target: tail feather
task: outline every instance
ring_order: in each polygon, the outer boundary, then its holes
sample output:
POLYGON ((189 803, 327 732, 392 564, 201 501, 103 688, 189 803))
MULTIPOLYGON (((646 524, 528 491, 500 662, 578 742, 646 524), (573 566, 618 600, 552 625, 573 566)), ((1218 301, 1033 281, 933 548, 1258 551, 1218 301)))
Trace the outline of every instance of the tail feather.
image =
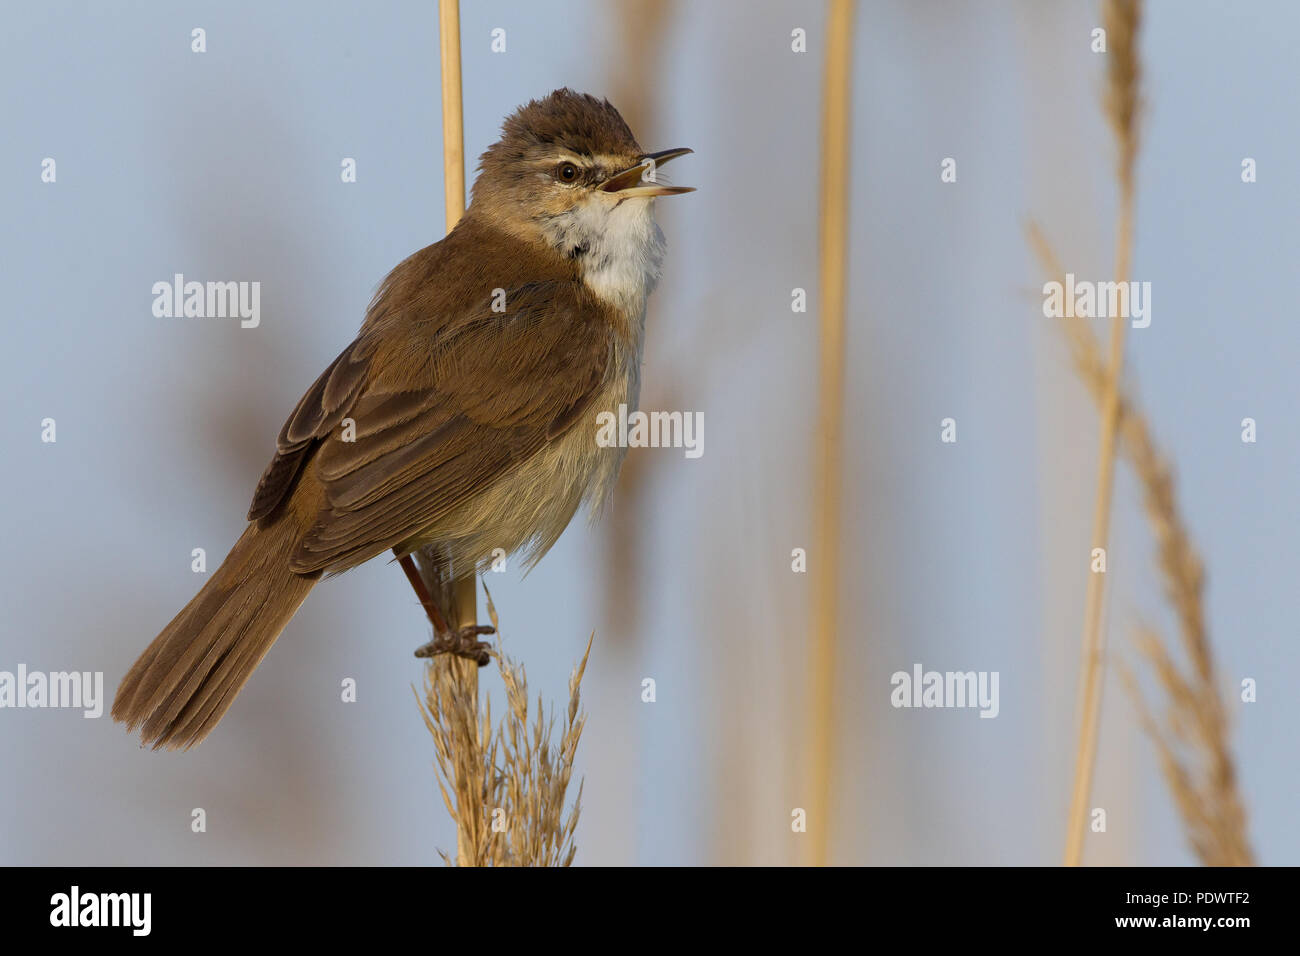
POLYGON ((143 741, 154 748, 187 749, 202 740, 214 728, 317 581, 320 573, 304 575, 289 571, 289 560, 299 534, 291 521, 283 519, 264 529, 252 523, 213 576, 152 642, 123 679, 113 704, 112 716, 133 731, 139 730, 143 741))

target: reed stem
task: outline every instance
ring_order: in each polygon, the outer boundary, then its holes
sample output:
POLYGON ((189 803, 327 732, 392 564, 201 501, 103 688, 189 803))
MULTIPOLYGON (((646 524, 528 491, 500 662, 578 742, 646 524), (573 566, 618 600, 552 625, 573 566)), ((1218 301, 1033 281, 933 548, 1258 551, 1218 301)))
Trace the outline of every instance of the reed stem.
POLYGON ((846 280, 849 167, 853 0, 831 0, 827 28, 827 53, 823 100, 820 212, 820 312, 819 403, 814 494, 815 528, 812 577, 814 584, 809 699, 810 749, 808 825, 808 863, 823 867, 829 861, 836 736, 836 681, 842 510, 841 490, 846 280))
MULTIPOLYGON (((460 38, 459 0, 439 0, 444 197, 446 231, 450 233, 465 212, 465 187, 462 78, 460 38)), ((452 610, 447 613, 453 627, 473 626, 477 621, 477 594, 475 568, 451 570, 456 574, 450 585, 452 610)), ((450 668, 467 704, 472 704, 475 719, 463 725, 468 729, 473 728, 477 737, 478 685, 478 666, 476 662, 460 658, 444 657, 441 663, 431 661, 430 667, 444 666, 450 668)), ((463 812, 458 819, 458 866, 472 865, 471 847, 477 844, 477 835, 466 832, 464 820, 474 817, 463 812)), ((474 740, 475 747, 483 742, 474 740)))
MULTIPOLYGON (((1117 141, 1120 200, 1113 281, 1124 288, 1129 280, 1134 222, 1134 171, 1137 149, 1140 66, 1136 47, 1143 6, 1139 0, 1107 0, 1103 5, 1103 21, 1109 46, 1105 111, 1117 141)), ((1090 796, 1095 767, 1104 684, 1106 635, 1102 622, 1105 593, 1105 572, 1094 572, 1089 561, 1083 627, 1080 693, 1080 719, 1064 859, 1065 866, 1077 866, 1081 863, 1084 837, 1087 831, 1090 796)), ((1120 415, 1120 381, 1123 365, 1126 315, 1111 316, 1108 362, 1100 415, 1099 451, 1091 546, 1107 552, 1120 415)))

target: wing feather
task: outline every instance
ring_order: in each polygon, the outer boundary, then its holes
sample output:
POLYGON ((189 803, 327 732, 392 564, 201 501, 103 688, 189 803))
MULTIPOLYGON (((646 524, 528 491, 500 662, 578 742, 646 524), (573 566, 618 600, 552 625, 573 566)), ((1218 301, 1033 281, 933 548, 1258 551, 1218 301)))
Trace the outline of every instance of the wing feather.
POLYGON ((575 424, 607 378, 612 352, 612 330, 603 306, 575 280, 525 284, 507 292, 508 313, 478 311, 431 330, 416 323, 387 323, 381 345, 378 326, 371 327, 337 358, 304 396, 281 432, 276 455, 259 485, 249 518, 268 515, 284 501, 309 457, 314 454, 315 477, 323 486, 325 504, 295 550, 290 567, 299 572, 343 570, 423 533, 449 511, 498 480, 575 424), (337 427, 344 418, 352 420, 350 440, 337 427))

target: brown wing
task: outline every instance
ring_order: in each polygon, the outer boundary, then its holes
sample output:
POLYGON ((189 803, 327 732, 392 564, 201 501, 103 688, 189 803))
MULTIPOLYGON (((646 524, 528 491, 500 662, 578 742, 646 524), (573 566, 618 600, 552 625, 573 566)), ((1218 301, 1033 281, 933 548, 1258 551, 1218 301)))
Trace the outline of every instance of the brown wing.
MULTIPOLYGON (((604 380, 611 353, 611 332, 600 305, 576 282, 535 283, 507 292, 508 313, 480 312, 450 324, 428 338, 403 338, 400 348, 365 346, 376 337, 372 328, 338 359, 306 395, 282 432, 277 460, 314 453, 327 504, 299 544, 290 565, 296 572, 343 571, 423 531, 454 506, 498 479, 575 423, 604 380), (339 425, 345 418, 353 420, 354 440, 345 441, 339 425), (370 370, 354 380, 357 365, 370 370)), ((303 467, 301 461, 280 466, 276 474, 303 467)))
POLYGON ((248 514, 248 521, 258 520, 272 515, 287 498, 302 468, 318 440, 328 434, 344 417, 362 390, 371 351, 371 341, 364 335, 354 340, 326 369, 301 399, 278 434, 276 454, 258 482, 248 514))

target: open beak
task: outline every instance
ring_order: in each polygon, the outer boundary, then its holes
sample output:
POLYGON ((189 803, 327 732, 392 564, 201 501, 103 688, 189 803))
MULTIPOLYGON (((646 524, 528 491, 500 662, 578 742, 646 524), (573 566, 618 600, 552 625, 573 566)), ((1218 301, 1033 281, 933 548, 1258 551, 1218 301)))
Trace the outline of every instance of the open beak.
POLYGON ((688 148, 675 148, 643 155, 639 163, 610 177, 600 188, 604 191, 618 194, 619 198, 648 197, 675 195, 694 191, 694 187, 660 185, 654 181, 654 176, 659 166, 677 157, 694 152, 688 148))

